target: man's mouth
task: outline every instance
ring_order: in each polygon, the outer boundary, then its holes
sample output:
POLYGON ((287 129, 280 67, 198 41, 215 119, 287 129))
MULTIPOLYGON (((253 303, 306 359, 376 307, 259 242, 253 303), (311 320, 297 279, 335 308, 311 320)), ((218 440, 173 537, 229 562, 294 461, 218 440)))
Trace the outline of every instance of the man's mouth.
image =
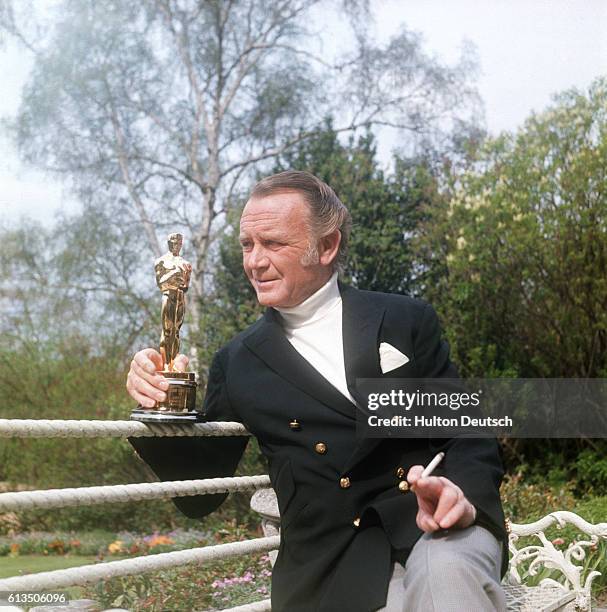
POLYGON ((271 284, 279 280, 280 279, 254 279, 255 285, 259 288, 261 289, 267 287, 271 284))

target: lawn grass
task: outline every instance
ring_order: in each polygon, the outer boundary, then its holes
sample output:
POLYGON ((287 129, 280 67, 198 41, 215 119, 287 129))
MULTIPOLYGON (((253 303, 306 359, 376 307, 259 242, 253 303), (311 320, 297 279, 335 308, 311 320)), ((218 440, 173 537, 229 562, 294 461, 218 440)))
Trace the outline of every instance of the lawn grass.
MULTIPOLYGON (((0 558, 0 579, 5 578, 33 573, 64 569, 85 565, 92 564, 98 561, 98 557, 92 556, 60 555, 51 555, 47 556, 39 555, 20 555, 12 557, 10 556, 0 558)), ((67 591, 71 600, 83 598, 86 587, 80 586, 71 586, 51 589, 54 591, 67 591)), ((111 561, 116 559, 125 557, 112 557, 111 561)))
POLYGON ((5 578, 24 574, 62 569, 94 563, 97 559, 95 556, 82 556, 60 555, 45 556, 41 555, 21 555, 12 557, 9 556, 0 558, 0 578, 5 578))

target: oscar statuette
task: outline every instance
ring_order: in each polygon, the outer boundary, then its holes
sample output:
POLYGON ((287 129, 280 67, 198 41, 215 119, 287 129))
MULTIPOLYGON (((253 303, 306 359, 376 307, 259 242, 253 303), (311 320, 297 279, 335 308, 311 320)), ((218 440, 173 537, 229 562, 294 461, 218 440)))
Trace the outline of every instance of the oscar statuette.
POLYGON ((194 372, 180 372, 175 370, 174 361, 179 352, 180 338, 179 333, 184 319, 185 309, 185 294, 188 290, 192 269, 192 265, 179 255, 183 242, 183 235, 176 233, 168 235, 168 252, 157 259, 155 263, 156 282, 162 293, 162 303, 161 314, 162 330, 160 342, 160 350, 164 366, 160 374, 166 378, 169 384, 164 401, 157 401, 155 407, 147 408, 140 405, 131 413, 130 419, 146 422, 167 423, 191 423, 199 420, 200 413, 196 411, 196 381, 194 372))

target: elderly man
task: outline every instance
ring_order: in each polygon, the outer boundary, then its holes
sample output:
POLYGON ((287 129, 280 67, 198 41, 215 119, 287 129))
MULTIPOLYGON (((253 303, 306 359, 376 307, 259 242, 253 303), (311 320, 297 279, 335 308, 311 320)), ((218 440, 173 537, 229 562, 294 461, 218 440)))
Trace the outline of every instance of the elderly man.
MULTIPOLYGON (((503 610, 505 600, 498 581, 507 566, 506 535, 499 493, 502 469, 495 439, 356 439, 357 378, 455 378, 457 374, 441 336, 438 318, 429 304, 403 296, 356 290, 337 282, 337 269, 345 256, 351 222, 349 213, 330 187, 309 173, 289 171, 263 179, 254 188, 241 216, 240 233, 244 269, 266 311, 264 316, 218 351, 211 366, 203 411, 208 420, 241 421, 257 439, 267 460, 281 515, 281 545, 273 573, 271 606, 275 612, 327 612, 503 610), (420 478, 422 469, 440 449, 447 455, 433 476, 420 478), (389 367, 380 355, 380 347, 389 345, 397 357, 389 367)), ((134 446, 162 479, 232 475, 246 443, 241 440, 185 439, 131 439, 134 446)), ((163 398, 165 381, 156 373, 161 364, 160 355, 151 348, 136 353, 126 383, 131 396, 146 407, 163 398)), ((174 501, 187 515, 198 518, 212 511, 224 498, 199 497, 174 501)), ((180 355, 175 364, 184 369, 188 360, 180 355)))

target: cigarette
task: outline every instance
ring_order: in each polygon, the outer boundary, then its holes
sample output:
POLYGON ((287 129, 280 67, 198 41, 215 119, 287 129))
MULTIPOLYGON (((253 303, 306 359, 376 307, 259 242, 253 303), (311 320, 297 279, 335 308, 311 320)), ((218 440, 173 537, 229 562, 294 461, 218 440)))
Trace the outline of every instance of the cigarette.
POLYGON ((440 463, 446 454, 443 452, 439 452, 432 460, 423 471, 420 478, 424 478, 430 476, 439 463, 440 463))

